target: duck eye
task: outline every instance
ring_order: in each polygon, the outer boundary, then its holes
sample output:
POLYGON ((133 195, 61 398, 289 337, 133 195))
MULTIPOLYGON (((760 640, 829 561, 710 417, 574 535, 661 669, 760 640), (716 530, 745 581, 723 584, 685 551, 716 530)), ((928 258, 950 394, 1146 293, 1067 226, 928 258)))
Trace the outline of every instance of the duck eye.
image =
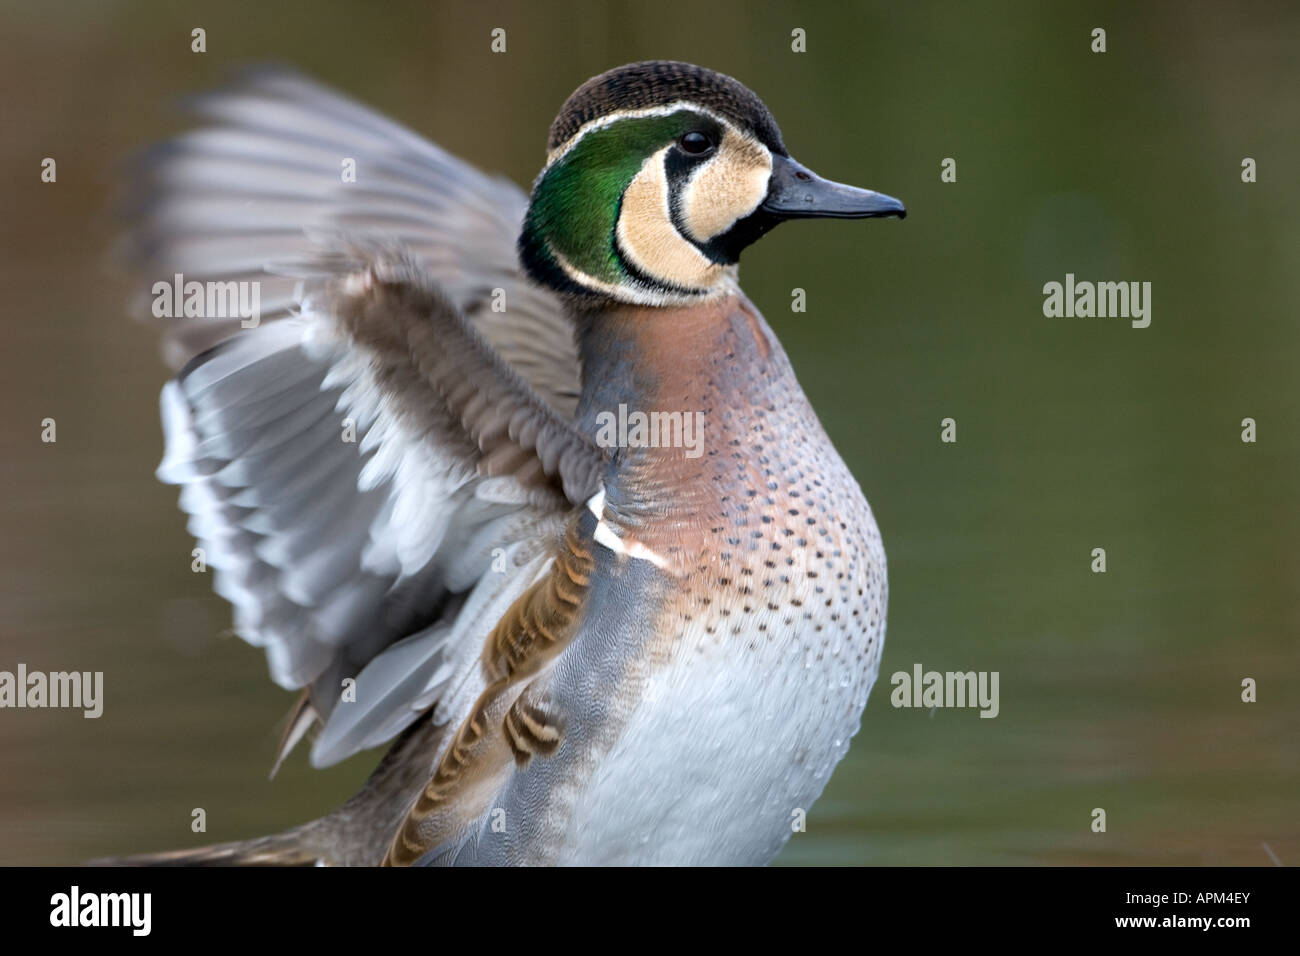
POLYGON ((680 141, 680 146, 683 151, 689 154, 696 155, 704 154, 713 148, 713 140, 706 134, 699 131, 691 131, 683 135, 680 141))

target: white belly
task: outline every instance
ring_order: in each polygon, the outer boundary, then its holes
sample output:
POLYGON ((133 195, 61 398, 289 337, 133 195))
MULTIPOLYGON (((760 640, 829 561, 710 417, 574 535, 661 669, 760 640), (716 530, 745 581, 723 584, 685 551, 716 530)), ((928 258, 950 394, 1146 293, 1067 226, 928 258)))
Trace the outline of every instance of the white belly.
POLYGON ((780 613, 758 612, 747 618, 743 632, 706 634, 702 625, 677 643, 669 660, 637 679, 642 695, 609 751, 593 754, 591 774, 572 797, 571 816, 555 862, 583 864, 766 864, 778 853, 824 788, 856 731, 878 668, 884 633, 884 571, 881 551, 875 592, 867 590, 860 613, 866 616, 875 601, 877 625, 865 631, 851 626, 858 621, 798 620, 788 628, 780 613))

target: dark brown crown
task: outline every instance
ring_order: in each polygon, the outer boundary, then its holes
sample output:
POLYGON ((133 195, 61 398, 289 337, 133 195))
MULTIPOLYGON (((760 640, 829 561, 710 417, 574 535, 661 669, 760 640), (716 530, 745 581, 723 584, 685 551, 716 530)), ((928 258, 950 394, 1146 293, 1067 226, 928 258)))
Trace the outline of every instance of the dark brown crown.
POLYGON ((574 135, 584 124, 616 110, 642 109, 665 105, 678 100, 691 101, 750 132, 772 151, 780 155, 788 155, 775 120, 758 96, 732 77, 684 62, 668 61, 646 61, 618 67, 585 81, 567 100, 550 128, 548 150, 553 150, 574 135))

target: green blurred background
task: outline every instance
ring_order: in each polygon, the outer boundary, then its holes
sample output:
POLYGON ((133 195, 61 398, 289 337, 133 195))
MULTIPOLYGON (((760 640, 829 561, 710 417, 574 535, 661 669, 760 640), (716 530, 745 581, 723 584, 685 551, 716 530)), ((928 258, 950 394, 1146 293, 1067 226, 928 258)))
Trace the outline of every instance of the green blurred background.
POLYGON ((375 752, 319 773, 297 753, 272 783, 265 778, 290 695, 270 684, 261 653, 229 635, 229 610, 194 573, 176 492, 151 477, 162 447, 155 400, 165 374, 150 333, 124 317, 125 286, 101 264, 113 230, 104 213, 123 154, 178 127, 174 98, 216 84, 233 64, 271 60, 294 64, 395 116, 470 161, 528 184, 542 162, 547 125, 565 96, 587 76, 635 58, 682 58, 733 74, 758 91, 778 118, 794 156, 826 176, 880 189, 907 201, 907 221, 785 225, 746 254, 741 279, 783 340, 809 396, 874 506, 890 557, 891 609, 882 674, 850 753, 781 863, 1238 864, 1300 863, 1297 549, 1300 394, 1295 385, 1300 334, 1299 13, 1294 4, 573 3, 461 4, 258 3, 0 5, 0 88, 3 96, 0 356, 0 668, 104 670, 106 710, 97 722, 70 711, 0 711, 0 864, 42 864, 251 836, 307 820, 349 796, 379 757, 375 752), (928 669, 1000 671, 1002 712, 894 710, 887 676, 919 662, 928 669), (1041 286, 1065 276, 1153 283, 1153 324, 1141 331, 1118 319, 1045 319, 1041 286), (58 159, 58 184, 39 182, 42 157, 58 159), (489 31, 507 28, 508 53, 489 53, 489 31), (939 442, 941 418, 957 419, 958 444, 939 442), (58 420, 58 444, 40 443, 40 420, 58 420), (207 29, 207 54, 190 53, 190 29, 207 29), (208 833, 190 833, 191 808, 207 809, 208 833), (1242 677, 1259 681, 1258 703, 1240 702, 1242 677), (1090 53, 1090 30, 1107 29, 1108 53, 1090 53), (1242 444, 1240 420, 1257 419, 1259 443, 1242 444), (1092 548, 1107 549, 1108 573, 1090 573, 1092 548), (1108 833, 1090 832, 1092 808, 1108 810, 1108 833), (791 288, 807 290, 808 312, 790 313, 791 288), (942 158, 957 159, 958 182, 940 182, 942 158), (1258 183, 1240 182, 1245 156, 1258 161, 1258 183), (790 52, 792 28, 807 30, 807 53, 790 52))

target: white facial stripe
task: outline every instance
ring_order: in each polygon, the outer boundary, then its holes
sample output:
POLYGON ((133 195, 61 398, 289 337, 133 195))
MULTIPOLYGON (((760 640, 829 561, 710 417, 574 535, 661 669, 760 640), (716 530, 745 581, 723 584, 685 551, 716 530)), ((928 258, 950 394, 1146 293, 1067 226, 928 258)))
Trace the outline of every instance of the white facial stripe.
POLYGON ((663 106, 642 109, 612 112, 583 124, 569 139, 548 153, 546 168, 548 168, 564 156, 584 137, 589 133, 612 125, 622 120, 648 117, 665 116, 684 110, 694 112, 727 126, 726 121, 709 110, 687 101, 676 101, 663 106))
MULTIPOLYGON (((574 283, 617 300, 638 305, 657 306, 690 305, 734 293, 738 290, 735 265, 722 266, 712 262, 672 225, 666 181, 655 204, 647 207, 658 211, 647 222, 659 218, 671 233, 661 233, 660 240, 649 237, 639 226, 628 237, 622 216, 616 228, 623 251, 637 268, 648 275, 694 291, 681 293, 649 286, 639 282, 611 283, 584 272, 548 243, 548 249, 558 265, 574 283), (678 274, 665 274, 664 268, 678 274)), ((707 117, 720 125, 726 133, 748 142, 748 138, 715 113, 692 102, 681 100, 663 106, 610 113, 583 124, 568 140, 549 152, 546 165, 539 176, 539 180, 589 133, 606 128, 621 120, 670 115, 685 110, 707 117)), ((657 162, 658 175, 663 178, 663 156, 659 155, 657 162)), ((770 155, 766 155, 768 172, 770 176, 770 155)), ((647 189, 646 197, 656 195, 647 189)), ((627 210, 625 193, 623 211, 627 210)), ((648 232, 658 231, 653 225, 648 232)))
POLYGON ((673 224, 669 204, 669 186, 665 171, 664 157, 670 147, 664 147, 647 159, 624 193, 616 231, 620 250, 636 269, 648 276, 694 291, 707 291, 720 280, 723 266, 712 261, 678 232, 673 224))
POLYGON ((622 284, 610 283, 588 274, 577 268, 560 253, 552 248, 547 247, 557 264, 572 281, 582 287, 605 295, 618 301, 645 306, 663 306, 697 304, 727 294, 733 294, 739 290, 735 277, 736 270, 734 266, 725 268, 723 280, 717 286, 701 294, 678 293, 647 286, 629 281, 622 284))
POLYGON ((699 242, 705 242, 728 231, 736 222, 752 214, 767 196, 772 166, 771 152, 757 141, 724 124, 724 137, 714 156, 699 168, 680 193, 682 221, 691 238, 699 242))

